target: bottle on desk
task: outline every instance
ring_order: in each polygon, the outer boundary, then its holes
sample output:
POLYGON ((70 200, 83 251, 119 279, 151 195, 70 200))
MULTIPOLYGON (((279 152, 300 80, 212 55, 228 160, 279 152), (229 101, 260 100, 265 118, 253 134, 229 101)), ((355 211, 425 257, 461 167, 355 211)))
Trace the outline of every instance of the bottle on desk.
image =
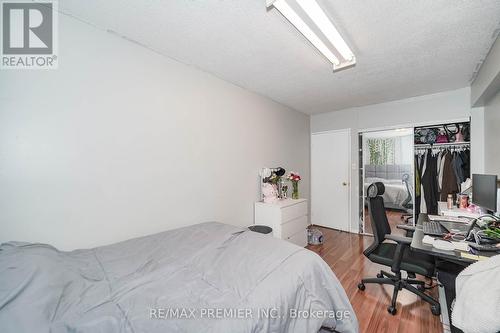
POLYGON ((448 194, 447 199, 447 207, 448 209, 452 209, 453 205, 453 198, 452 194, 448 194))

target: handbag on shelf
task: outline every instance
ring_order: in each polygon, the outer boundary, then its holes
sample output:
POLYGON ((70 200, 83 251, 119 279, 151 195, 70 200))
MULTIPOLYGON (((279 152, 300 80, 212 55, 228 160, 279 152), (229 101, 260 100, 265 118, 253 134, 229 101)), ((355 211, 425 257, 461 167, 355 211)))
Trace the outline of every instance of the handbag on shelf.
POLYGON ((416 129, 414 134, 415 144, 425 144, 426 142, 426 135, 428 130, 426 129, 416 129))
POLYGON ((428 129, 427 133, 425 136, 425 143, 429 144, 433 145, 432 144, 436 143, 438 134, 437 130, 435 128, 432 128, 428 129))
POLYGON ((464 136, 462 131, 463 129, 464 128, 459 125, 460 124, 456 124, 458 131, 455 136, 455 142, 464 142, 464 136))
POLYGON ((440 130, 439 134, 438 134, 436 139, 436 143, 447 143, 449 142, 448 137, 445 132, 444 130, 440 130))
MULTIPOLYGON (((460 132, 460 125, 456 124, 454 124, 450 126, 454 126, 455 128, 456 129, 452 130, 448 127, 451 125, 443 125, 445 131, 448 138, 448 142, 456 142, 458 132, 459 134, 460 132)), ((463 136, 461 136, 462 138, 463 141, 463 136)))

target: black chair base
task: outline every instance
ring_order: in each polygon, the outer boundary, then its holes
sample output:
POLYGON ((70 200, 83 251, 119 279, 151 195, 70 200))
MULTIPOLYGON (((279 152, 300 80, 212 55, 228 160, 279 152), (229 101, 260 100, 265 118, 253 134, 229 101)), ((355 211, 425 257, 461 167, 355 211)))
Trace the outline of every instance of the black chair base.
POLYGON ((437 316, 441 314, 440 303, 425 293, 425 282, 423 281, 412 279, 405 279, 401 278, 400 274, 395 275, 384 271, 381 271, 377 276, 377 278, 370 278, 362 279, 358 286, 361 291, 365 290, 365 284, 371 283, 392 285, 394 288, 391 304, 387 309, 390 314, 395 315, 397 311, 396 307, 397 297, 399 290, 405 289, 413 293, 431 305, 431 313, 437 316), (413 286, 417 284, 417 287, 413 286))

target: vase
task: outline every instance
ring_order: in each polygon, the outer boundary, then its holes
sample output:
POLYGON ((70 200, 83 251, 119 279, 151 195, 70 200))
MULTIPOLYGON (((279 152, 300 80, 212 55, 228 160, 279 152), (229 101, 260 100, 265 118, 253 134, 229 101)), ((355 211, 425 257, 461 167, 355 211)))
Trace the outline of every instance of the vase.
POLYGON ((292 199, 299 199, 298 184, 297 180, 296 182, 295 180, 294 182, 292 182, 293 189, 292 194, 292 199))

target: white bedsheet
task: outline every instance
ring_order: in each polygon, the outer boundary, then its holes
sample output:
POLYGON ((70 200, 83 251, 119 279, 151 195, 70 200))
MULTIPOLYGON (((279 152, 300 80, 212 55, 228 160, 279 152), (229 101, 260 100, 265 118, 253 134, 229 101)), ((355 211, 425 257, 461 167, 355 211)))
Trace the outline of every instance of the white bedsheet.
POLYGON ((385 187, 385 192, 383 196, 382 196, 386 205, 391 204, 394 206, 402 206, 402 204, 408 196, 406 186, 401 180, 393 179, 387 179, 372 177, 368 177, 370 178, 365 178, 365 184, 364 182, 365 190, 365 194, 369 185, 376 182, 380 182, 384 183, 385 187))
POLYGON ((315 253, 287 242, 238 227, 212 222, 164 232, 92 249, 63 252, 45 244, 7 243, 0 245, 0 333, 119 332, 123 333, 204 332, 212 333, 265 332, 317 332, 324 324, 341 332, 358 332, 358 322, 344 290, 328 265, 315 253), (304 311, 301 316, 293 310, 304 311), (186 317, 181 316, 184 308, 186 317), (252 312, 246 316, 247 309, 252 312), (215 313, 220 310, 229 312, 215 313))

